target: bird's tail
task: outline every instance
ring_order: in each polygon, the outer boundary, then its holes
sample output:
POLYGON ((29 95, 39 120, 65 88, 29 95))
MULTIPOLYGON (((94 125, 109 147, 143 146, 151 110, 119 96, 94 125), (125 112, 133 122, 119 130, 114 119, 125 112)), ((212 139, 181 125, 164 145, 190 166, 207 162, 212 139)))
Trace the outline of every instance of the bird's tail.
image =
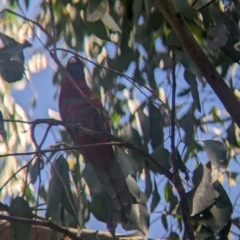
POLYGON ((100 170, 99 168, 95 170, 104 190, 108 197, 111 205, 109 219, 107 225, 109 231, 114 235, 115 229, 118 223, 122 223, 125 225, 128 223, 131 215, 131 209, 132 203, 131 198, 126 181, 122 172, 119 162, 115 159, 109 166, 108 172, 100 170))

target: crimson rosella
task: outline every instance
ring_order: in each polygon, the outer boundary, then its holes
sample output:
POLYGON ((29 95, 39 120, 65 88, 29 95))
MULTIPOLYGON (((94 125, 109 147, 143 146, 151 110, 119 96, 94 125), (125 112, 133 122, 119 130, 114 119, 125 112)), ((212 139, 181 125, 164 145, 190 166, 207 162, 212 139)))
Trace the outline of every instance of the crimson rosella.
MULTIPOLYGON (((110 141, 105 137, 96 137, 81 133, 77 129, 77 125, 95 131, 110 132, 109 120, 104 114, 103 106, 100 100, 87 85, 84 72, 84 66, 81 60, 77 57, 73 55, 68 61, 66 69, 79 88, 85 96, 85 99, 67 77, 63 80, 60 93, 59 102, 59 106, 61 118, 67 125, 76 126, 76 128, 72 127, 67 127, 74 144, 78 146, 108 142, 110 141)), ((110 214, 107 226, 110 232, 114 232, 115 229, 118 223, 128 224, 131 212, 131 197, 124 177, 119 164, 115 157, 112 145, 100 145, 90 147, 80 148, 79 151, 84 157, 93 167, 109 200, 110 206, 110 214)))

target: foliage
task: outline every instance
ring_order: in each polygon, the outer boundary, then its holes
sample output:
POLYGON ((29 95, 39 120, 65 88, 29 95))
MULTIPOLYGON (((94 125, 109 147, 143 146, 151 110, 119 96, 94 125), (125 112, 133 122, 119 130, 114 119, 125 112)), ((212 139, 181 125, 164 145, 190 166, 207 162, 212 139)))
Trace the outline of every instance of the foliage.
MULTIPOLYGON (((35 206, 33 213, 44 216, 39 210, 42 204, 47 204, 46 215, 61 226, 84 227, 92 220, 91 213, 99 221, 106 222, 108 212, 105 195, 91 167, 85 164, 82 156, 72 146, 70 137, 64 127, 52 128, 58 124, 50 121, 34 121, 36 117, 28 117, 40 102, 34 93, 44 88, 37 89, 32 93, 31 109, 22 109, 19 104, 11 95, 14 90, 34 83, 37 74, 51 82, 56 93, 51 96, 51 101, 58 100, 58 91, 64 72, 63 65, 72 54, 77 53, 84 59, 87 80, 96 94, 100 97, 109 116, 113 135, 134 146, 129 149, 129 145, 115 146, 115 151, 134 200, 133 218, 128 226, 123 226, 126 230, 139 229, 143 234, 158 237, 186 237, 186 230, 183 226, 182 210, 179 204, 178 190, 171 179, 167 178, 164 171, 179 172, 185 189, 193 228, 198 239, 227 239, 233 218, 232 235, 239 231, 237 223, 237 206, 231 204, 238 201, 238 195, 228 192, 225 187, 237 184, 238 174, 239 132, 238 128, 220 103, 199 69, 182 49, 182 44, 177 35, 166 20, 155 2, 148 0, 122 0, 114 1, 100 0, 68 1, 64 0, 44 1, 18 1, 12 0, 7 2, 1 12, 0 37, 2 44, 0 51, 0 71, 1 79, 0 98, 1 104, 0 133, 1 137, 0 150, 1 163, 0 198, 3 203, 10 205, 9 216, 20 216, 33 219, 31 214, 24 216, 24 210, 29 214, 29 206, 35 206), (11 206, 18 201, 25 202, 23 212, 11 214, 11 206), (43 71, 50 66, 55 70, 53 76, 43 71), (161 171, 153 164, 154 160, 166 170, 161 171), (175 93, 173 86, 175 80, 177 85, 175 101, 171 95, 175 93), (50 135, 50 127, 57 138, 52 142, 50 135), (175 128, 174 136, 170 131, 172 123, 175 128), (40 137, 38 126, 43 126, 40 137), (172 150, 172 139, 176 147, 172 150), (146 152, 148 157, 142 154, 142 150, 146 152), (173 110, 176 115, 173 120, 173 110)), ((239 99, 238 64, 240 59, 239 48, 239 40, 240 0, 218 0, 214 1, 202 0, 172 0, 174 6, 183 16, 191 32, 208 58, 231 89, 233 94, 239 99)), ((48 117, 59 119, 59 115, 49 108, 48 117)), ((45 117, 41 111, 37 116, 45 117)), ((26 235, 29 229, 25 228, 26 235)))

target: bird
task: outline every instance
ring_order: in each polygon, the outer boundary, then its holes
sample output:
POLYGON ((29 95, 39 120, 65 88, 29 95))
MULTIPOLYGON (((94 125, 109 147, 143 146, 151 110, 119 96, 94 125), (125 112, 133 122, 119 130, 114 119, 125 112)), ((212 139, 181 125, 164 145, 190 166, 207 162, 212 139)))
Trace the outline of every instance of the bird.
POLYGON ((103 106, 99 98, 95 95, 93 91, 88 85, 85 78, 84 65, 80 58, 74 55, 68 59, 66 70, 77 86, 74 86, 67 75, 63 79, 61 86, 59 97, 59 109, 60 115, 67 128, 70 135, 75 145, 79 146, 95 144, 93 147, 83 147, 78 150, 83 155, 85 160, 91 164, 96 174, 109 201, 110 211, 108 218, 107 227, 110 233, 114 234, 116 226, 120 223, 126 225, 129 221, 131 214, 131 210, 132 206, 131 201, 131 196, 125 179, 119 163, 115 155, 112 145, 101 145, 101 143, 109 142, 109 139, 103 133, 103 136, 95 136, 86 134, 79 131, 76 128, 68 126, 80 126, 95 131, 111 133, 109 119, 104 112, 103 106), (79 88, 83 94, 81 94, 77 88, 79 88))

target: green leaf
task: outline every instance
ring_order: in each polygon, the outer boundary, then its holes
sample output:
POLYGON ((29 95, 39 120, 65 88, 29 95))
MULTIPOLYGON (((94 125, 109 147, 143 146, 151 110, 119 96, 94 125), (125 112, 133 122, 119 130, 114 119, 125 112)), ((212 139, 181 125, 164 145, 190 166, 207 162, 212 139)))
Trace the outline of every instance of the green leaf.
POLYGON ((194 127, 191 119, 190 118, 186 118, 181 121, 179 126, 183 129, 185 133, 184 140, 187 145, 191 144, 191 143, 193 140, 194 127))
POLYGON ((124 126, 121 130, 121 134, 123 139, 132 143, 135 144, 141 148, 143 147, 141 138, 138 132, 135 128, 132 127, 130 123, 128 123, 128 124, 124 126))
MULTIPOLYGON (((10 216, 15 217, 27 219, 33 219, 33 216, 31 208, 29 206, 28 202, 21 197, 16 197, 16 198, 12 200, 9 208, 9 212, 10 216)), ((30 240, 31 232, 31 225, 27 224, 24 224, 13 222, 11 224, 13 231, 14 239, 19 240, 30 240)))
POLYGON ((108 1, 106 0, 89 0, 88 3, 86 16, 86 20, 90 22, 95 22, 101 19, 106 12, 107 10, 108 5, 108 1))
POLYGON ((178 0, 174 0, 172 1, 177 10, 185 17, 191 19, 196 17, 197 15, 195 9, 191 6, 187 0, 182 0, 180 1, 178 0))
POLYGON ((102 21, 98 20, 99 21, 91 22, 85 22, 85 24, 88 28, 90 32, 94 34, 99 38, 103 40, 109 41, 109 38, 105 27, 102 21))
POLYGON ((171 47, 170 48, 173 46, 178 47, 178 48, 182 47, 182 44, 177 35, 173 30, 171 30, 168 35, 167 38, 167 45, 171 47))
POLYGON ((201 73, 193 62, 187 54, 182 51, 175 49, 174 48, 174 52, 176 55, 176 60, 180 62, 183 66, 186 69, 197 77, 198 81, 199 81, 204 84, 203 78, 201 73))
POLYGON ((131 174, 135 173, 136 164, 134 160, 130 154, 125 151, 121 148, 117 148, 116 151, 117 160, 118 160, 124 176, 126 178, 131 174))
POLYGON ((47 202, 47 194, 46 190, 44 186, 41 186, 40 191, 39 189, 39 194, 42 199, 46 202, 47 202))
MULTIPOLYGON (((162 144, 160 145, 155 149, 154 150, 151 154, 152 156, 153 157, 165 167, 165 168, 169 169, 171 168, 170 159, 170 155, 169 151, 162 146, 162 144)), ((153 166, 153 170, 155 170, 156 172, 156 170, 153 166)), ((159 174, 159 171, 158 172, 159 174)))
POLYGON ((216 50, 220 47, 224 47, 227 42, 228 38, 227 33, 227 29, 222 20, 218 18, 216 22, 216 25, 209 28, 209 33, 208 31, 209 37, 208 35, 207 43, 210 48, 214 50, 216 50))
POLYGON ((1 110, 0 112, 0 137, 4 140, 6 140, 6 132, 4 126, 3 115, 1 110))
POLYGON ((228 164, 227 159, 227 148, 221 142, 212 140, 206 140, 205 139, 203 148, 207 155, 207 156, 211 163, 212 167, 212 174, 211 172, 212 178, 212 183, 218 179, 226 170, 228 164))
POLYGON ((199 214, 193 218, 198 221, 211 231, 215 233, 216 233, 223 229, 229 222, 231 218, 232 210, 233 210, 231 202, 226 192, 222 186, 219 182, 220 181, 216 181, 215 183, 214 181, 214 189, 219 193, 219 197, 215 198, 215 203, 200 214, 199 214))
POLYGON ((214 204, 215 200, 219 195, 218 192, 216 192, 211 184, 211 173, 209 169, 204 165, 201 164, 198 168, 194 170, 193 175, 192 182, 193 180, 194 188, 186 194, 190 205, 190 208, 191 216, 193 216, 202 212, 213 204, 214 204))
POLYGON ((140 202, 141 200, 141 194, 140 189, 136 181, 133 177, 129 175, 126 179, 126 181, 129 191, 134 198, 135 198, 135 201, 140 202))
POLYGON ((47 203, 46 217, 49 218, 49 217, 56 218, 58 211, 60 202, 64 208, 71 214, 75 216, 76 211, 70 186, 69 171, 69 167, 67 162, 61 154, 53 163, 51 169, 51 178, 49 184, 47 203))
POLYGON ((198 89, 198 87, 195 74, 194 74, 186 69, 185 68, 184 74, 184 78, 191 88, 191 93, 194 101, 199 112, 201 112, 201 106, 199 94, 198 89))
POLYGON ((32 184, 36 183, 38 176, 40 173, 40 165, 42 161, 41 157, 39 155, 37 158, 36 157, 32 166, 31 164, 30 173, 30 181, 32 184))
POLYGON ((222 39, 218 39, 220 45, 218 44, 222 52, 227 56, 234 62, 238 62, 240 59, 239 39, 240 38, 239 29, 239 28, 233 17, 230 16, 226 13, 221 13, 223 14, 219 14, 215 20, 216 26, 223 26, 220 28, 224 28, 227 30, 222 29, 221 32, 222 32, 222 36, 218 36, 223 38, 223 41, 222 39), (226 31, 227 35, 227 40, 225 44, 224 43, 226 39, 226 37, 224 31, 226 31))
POLYGON ((120 32, 121 34, 121 31, 119 27, 112 17, 106 12, 102 17, 101 20, 105 26, 106 26, 110 29, 115 32, 120 32))
POLYGON ((136 113, 136 115, 135 113, 136 120, 140 122, 141 129, 143 134, 144 142, 144 143, 148 143, 149 139, 149 132, 150 124, 149 117, 144 113, 143 108, 139 108, 136 113))
POLYGON ((149 170, 146 170, 145 173, 145 193, 147 197, 148 198, 149 198, 152 192, 152 188, 153 188, 152 184, 151 175, 149 170))
POLYGON ((25 69, 23 64, 21 62, 14 60, 8 60, 3 62, 2 62, 0 66, 0 74, 5 81, 9 83, 12 83, 20 80, 23 78, 25 69))
POLYGON ((189 178, 188 170, 187 168, 183 161, 178 149, 177 148, 176 155, 176 165, 179 170, 183 173, 185 174, 185 178, 188 182, 189 178))
POLYGON ((26 41, 22 44, 18 42, 4 34, 0 32, 0 38, 4 45, 4 47, 2 48, 0 48, 0 61, 3 62, 7 61, 11 59, 19 62, 23 64, 24 60, 23 50, 24 48, 32 46, 28 41, 26 41), (13 58, 14 56, 14 60, 13 58))
POLYGON ((158 146, 162 144, 163 140, 163 118, 160 109, 159 109, 154 105, 150 102, 148 106, 149 110, 149 121, 150 123, 149 132, 151 143, 153 149, 157 148, 158 146))
POLYGON ((239 148, 240 146, 240 131, 237 125, 232 122, 228 129, 227 130, 227 139, 230 144, 234 146, 239 148))
POLYGON ((227 225, 224 225, 226 226, 222 228, 217 234, 218 239, 221 240, 228 240, 228 236, 231 229, 232 221, 230 220, 227 225))
POLYGON ((150 209, 152 209, 149 211, 153 212, 159 203, 161 199, 160 195, 158 191, 158 187, 156 183, 156 180, 154 180, 154 190, 152 194, 152 200, 150 209))
POLYGON ((122 223, 122 227, 126 230, 128 231, 133 230, 139 230, 144 236, 148 236, 149 226, 149 220, 150 216, 148 210, 146 206, 142 204, 132 204, 132 208, 131 215, 129 222, 126 225, 122 223))
POLYGON ((161 219, 163 225, 166 231, 168 231, 168 226, 167 215, 166 214, 162 214, 161 219))
POLYGON ((166 202, 170 203, 170 209, 174 209, 174 208, 177 204, 178 203, 178 199, 173 193, 173 187, 170 183, 169 181, 168 181, 165 186, 164 189, 164 195, 166 202))

